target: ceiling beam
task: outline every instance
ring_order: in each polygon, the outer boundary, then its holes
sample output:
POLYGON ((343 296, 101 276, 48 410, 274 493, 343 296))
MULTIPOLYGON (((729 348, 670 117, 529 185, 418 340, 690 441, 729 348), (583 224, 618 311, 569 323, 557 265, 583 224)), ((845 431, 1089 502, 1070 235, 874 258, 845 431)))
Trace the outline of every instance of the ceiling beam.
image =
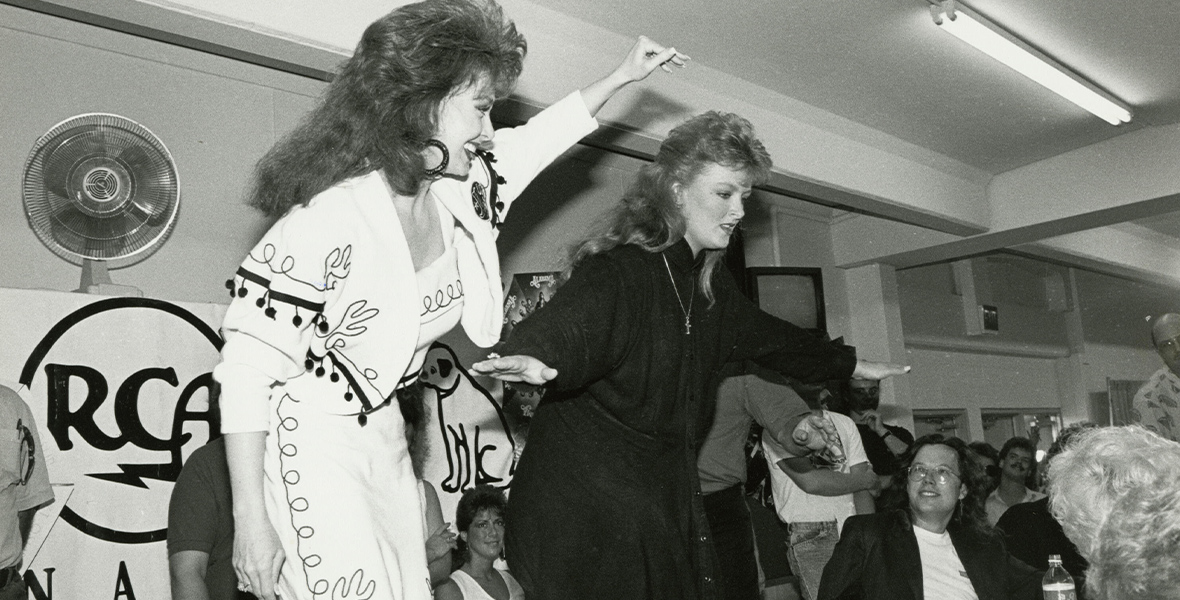
POLYGON ((845 255, 838 266, 846 269, 876 263, 888 264, 900 269, 951 261, 1077 233, 1175 211, 1180 209, 1180 192, 1143 201, 1120 205, 1054 220, 964 238, 889 254, 875 254, 876 247, 860 245, 868 251, 855 258, 845 255))
POLYGON ((125 0, 0 0, 0 4, 5 4, 57 17, 236 60, 322 81, 330 81, 336 65, 346 58, 345 54, 217 21, 145 3, 125 0))

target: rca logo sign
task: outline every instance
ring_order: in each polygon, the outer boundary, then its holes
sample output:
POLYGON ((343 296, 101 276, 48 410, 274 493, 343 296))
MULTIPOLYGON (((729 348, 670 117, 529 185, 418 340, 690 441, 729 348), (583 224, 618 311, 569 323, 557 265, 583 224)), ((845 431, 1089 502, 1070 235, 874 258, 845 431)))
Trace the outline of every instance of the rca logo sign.
POLYGON ((120 544, 140 544, 166 539, 168 499, 185 457, 217 433, 216 413, 210 409, 211 367, 216 364, 222 341, 214 329, 182 307, 159 300, 136 298, 111 298, 85 305, 66 316, 46 333, 24 363, 20 382, 28 386, 39 406, 31 406, 42 429, 51 482, 75 485, 60 518, 88 536, 120 544))

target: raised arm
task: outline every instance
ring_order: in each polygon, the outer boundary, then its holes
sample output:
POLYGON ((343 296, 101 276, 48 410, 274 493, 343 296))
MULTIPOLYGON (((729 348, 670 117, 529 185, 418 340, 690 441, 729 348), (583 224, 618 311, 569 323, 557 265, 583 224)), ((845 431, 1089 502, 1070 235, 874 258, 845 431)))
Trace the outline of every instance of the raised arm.
POLYGON ((653 71, 658 67, 671 73, 670 64, 683 68, 690 58, 671 47, 666 47, 644 36, 640 36, 620 65, 605 77, 583 88, 581 92, 583 100, 589 113, 594 116, 613 95, 628 84, 645 79, 653 71))
POLYGON ((430 536, 426 541, 426 553, 432 586, 437 586, 448 580, 452 569, 452 551, 456 546, 456 534, 449 529, 449 523, 444 522, 440 500, 432 484, 423 480, 426 499, 426 523, 430 536))

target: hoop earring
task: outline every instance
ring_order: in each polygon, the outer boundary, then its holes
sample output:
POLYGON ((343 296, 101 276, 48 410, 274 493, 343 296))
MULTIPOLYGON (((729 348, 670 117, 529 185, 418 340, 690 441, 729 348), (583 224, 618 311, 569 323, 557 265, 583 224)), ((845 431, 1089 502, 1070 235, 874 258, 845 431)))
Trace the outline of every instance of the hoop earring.
POLYGON ((440 141, 432 138, 426 141, 426 145, 431 146, 438 149, 442 155, 442 159, 439 165, 432 169, 427 169, 424 174, 429 178, 438 178, 444 173, 449 163, 449 152, 446 146, 440 141))

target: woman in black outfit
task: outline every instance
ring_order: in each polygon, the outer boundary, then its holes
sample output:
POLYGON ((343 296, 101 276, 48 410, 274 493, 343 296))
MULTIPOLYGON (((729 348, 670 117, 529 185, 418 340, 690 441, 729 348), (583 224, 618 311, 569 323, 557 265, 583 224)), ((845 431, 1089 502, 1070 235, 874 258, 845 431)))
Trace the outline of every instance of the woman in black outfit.
MULTIPOLYGON (((473 369, 505 380, 547 384, 548 390, 530 425, 530 438, 513 480, 508 513, 507 560, 530 600, 677 598, 717 598, 715 556, 702 504, 696 466, 697 451, 710 426, 714 409, 711 393, 723 363, 750 359, 788 376, 810 382, 859 376, 876 379, 903 372, 902 367, 863 362, 798 327, 759 310, 739 292, 721 261, 753 186, 766 180, 772 161, 747 120, 736 115, 708 112, 676 127, 662 144, 654 162, 644 168, 606 222, 606 230, 573 248, 569 279, 549 304, 516 326, 500 357, 473 365, 473 369)), ((795 411, 804 416, 808 408, 800 402, 795 411)))

